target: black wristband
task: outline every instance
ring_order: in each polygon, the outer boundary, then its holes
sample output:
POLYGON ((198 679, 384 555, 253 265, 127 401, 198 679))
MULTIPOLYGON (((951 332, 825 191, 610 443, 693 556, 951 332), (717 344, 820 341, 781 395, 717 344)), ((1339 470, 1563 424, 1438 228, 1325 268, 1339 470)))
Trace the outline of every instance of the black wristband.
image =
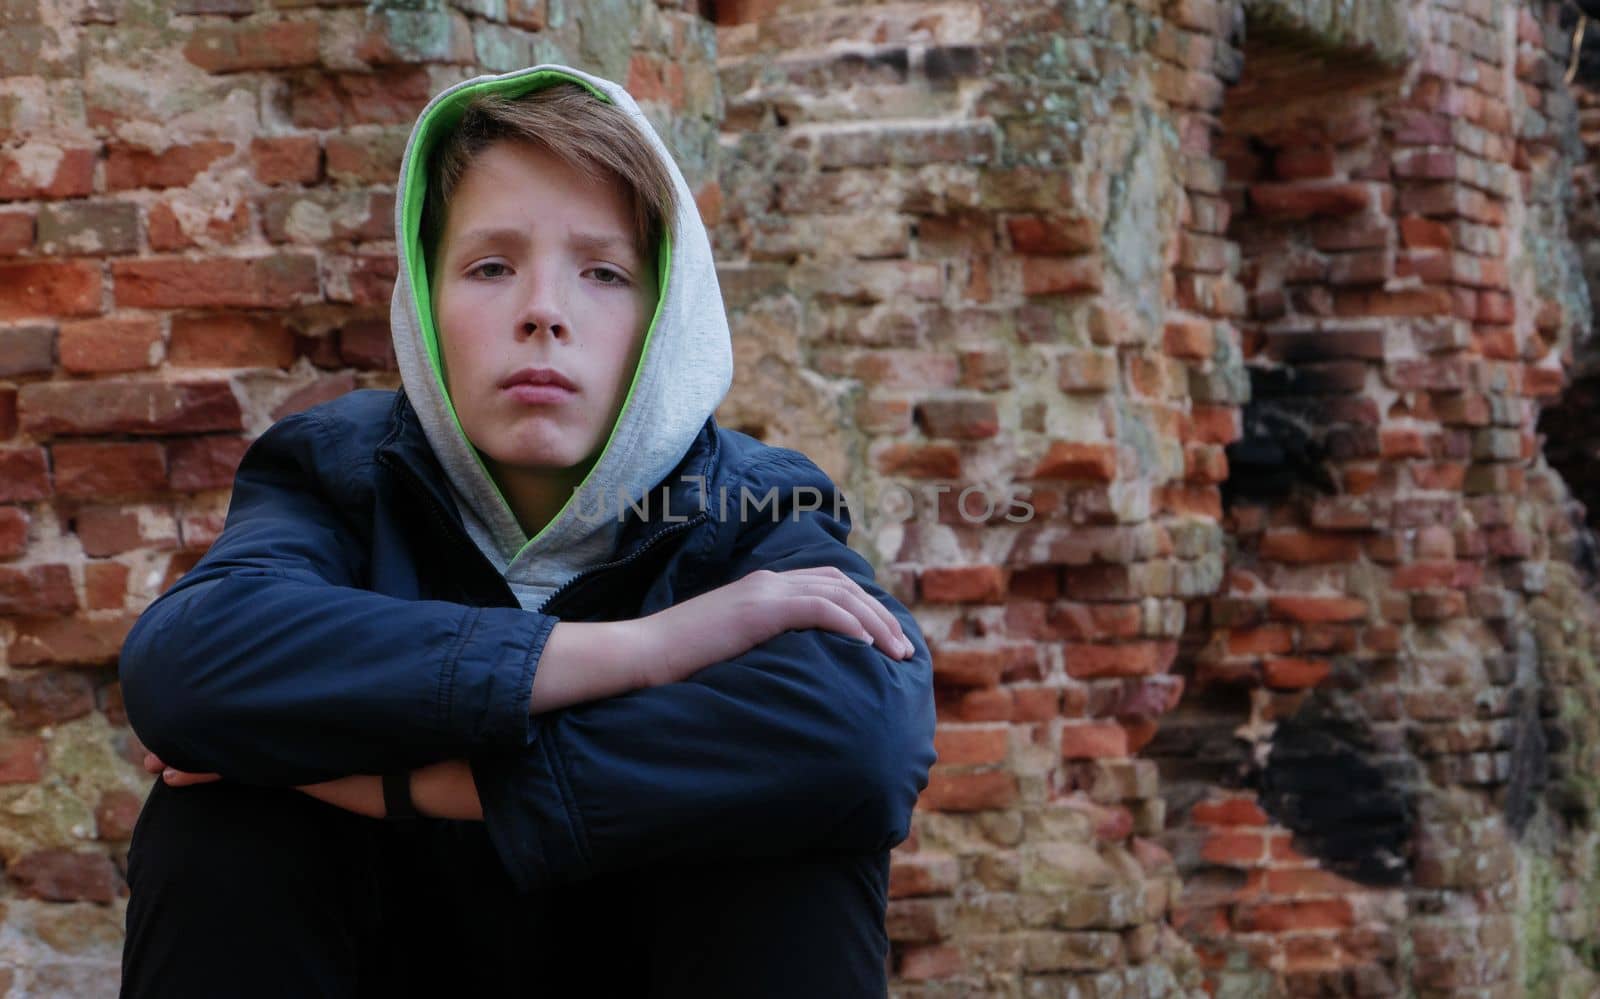
POLYGON ((387 773, 382 776, 382 786, 386 819, 415 819, 420 817, 412 801, 410 789, 411 775, 410 771, 387 773))

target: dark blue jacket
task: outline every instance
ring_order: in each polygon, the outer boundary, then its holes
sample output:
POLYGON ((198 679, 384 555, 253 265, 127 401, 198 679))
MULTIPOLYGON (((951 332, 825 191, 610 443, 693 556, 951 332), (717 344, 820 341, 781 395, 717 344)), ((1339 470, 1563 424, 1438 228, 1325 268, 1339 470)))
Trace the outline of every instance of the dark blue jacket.
POLYGON ((661 863, 710 862, 812 851, 884 852, 908 836, 911 811, 934 760, 930 653, 910 612, 874 582, 871 566, 847 544, 849 510, 834 516, 834 483, 804 455, 707 422, 685 457, 644 508, 628 508, 615 557, 564 584, 537 613, 526 611, 464 531, 439 466, 403 393, 359 391, 276 423, 250 447, 238 471, 225 529, 202 560, 144 612, 125 642, 119 668, 129 721, 144 744, 171 766, 261 785, 301 785, 353 774, 376 774, 451 758, 469 758, 495 850, 521 890, 661 863), (623 620, 644 616, 755 571, 836 565, 892 611, 917 649, 913 658, 895 661, 864 641, 819 629, 791 630, 683 681, 530 716, 530 689, 544 643, 557 621, 623 620), (750 514, 754 501, 770 494, 776 502, 750 514), (739 518, 740 491, 753 498, 739 518))

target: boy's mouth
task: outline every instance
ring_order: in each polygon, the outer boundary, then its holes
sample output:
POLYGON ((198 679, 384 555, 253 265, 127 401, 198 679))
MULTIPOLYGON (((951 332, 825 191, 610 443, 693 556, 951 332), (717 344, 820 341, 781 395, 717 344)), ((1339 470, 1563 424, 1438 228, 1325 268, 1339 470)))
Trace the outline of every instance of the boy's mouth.
POLYGON ((516 401, 525 404, 539 404, 561 402, 577 391, 576 385, 562 373, 550 368, 526 368, 518 371, 501 382, 500 388, 516 401))

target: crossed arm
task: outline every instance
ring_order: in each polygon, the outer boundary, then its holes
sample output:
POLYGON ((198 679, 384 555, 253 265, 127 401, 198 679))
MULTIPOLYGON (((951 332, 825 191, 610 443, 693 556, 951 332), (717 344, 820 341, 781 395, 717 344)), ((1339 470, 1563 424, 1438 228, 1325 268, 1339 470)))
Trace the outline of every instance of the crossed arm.
POLYGON ((383 596, 360 588, 366 554, 311 469, 308 449, 329 445, 317 423, 290 419, 264 434, 241 467, 227 527, 203 561, 141 617, 124 648, 121 670, 130 721, 173 784, 190 783, 212 773, 249 783, 292 787, 363 814, 382 815, 381 772, 413 771, 413 798, 424 815, 484 820, 507 869, 522 888, 670 859, 775 855, 810 849, 881 850, 903 839, 934 754, 931 661, 910 612, 877 586, 865 561, 845 544, 849 524, 796 502, 799 489, 833 487, 820 470, 792 451, 766 461, 762 475, 781 484, 774 525, 724 525, 703 557, 730 581, 754 572, 828 568, 845 575, 890 616, 914 648, 903 660, 860 638, 817 627, 789 629, 680 680, 536 712, 533 700, 558 621, 514 608, 476 608, 383 596))

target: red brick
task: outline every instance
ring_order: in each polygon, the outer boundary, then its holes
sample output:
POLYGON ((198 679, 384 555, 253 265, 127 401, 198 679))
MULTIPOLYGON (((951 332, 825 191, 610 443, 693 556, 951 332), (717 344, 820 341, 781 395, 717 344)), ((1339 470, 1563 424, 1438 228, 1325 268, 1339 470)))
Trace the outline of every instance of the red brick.
POLYGON ((271 412, 272 419, 277 420, 346 394, 355 388, 354 375, 347 371, 324 376, 298 389, 281 401, 271 412))
POLYGON ((507 0, 507 20, 512 25, 531 30, 542 30, 547 24, 546 0, 507 0))
POLYGON ((1081 294, 1101 291, 1103 281, 1101 260, 1094 255, 1068 258, 1040 257, 1022 257, 1021 280, 1023 293, 1029 295, 1081 294))
POLYGON ((1185 439, 1201 443, 1227 444, 1241 437, 1240 412, 1238 408, 1230 406, 1194 404, 1184 427, 1185 439))
POLYGON ((1321 684, 1331 672, 1331 665, 1323 660, 1285 657, 1267 659, 1263 665, 1263 677, 1267 686, 1275 689, 1294 690, 1310 688, 1321 684))
POLYGON ((1457 563, 1453 561, 1437 561, 1433 562, 1421 561, 1396 567, 1391 578, 1391 585, 1398 590, 1421 589, 1436 587, 1449 587, 1455 585, 1457 580, 1457 563))
POLYGON ((312 73, 295 73, 289 82, 289 105, 291 121, 297 128, 328 129, 361 124, 410 124, 434 92, 428 67, 395 66, 377 68, 372 72, 328 74, 312 73))
POLYGON ((229 487, 244 453, 251 442, 247 439, 235 437, 206 436, 179 440, 168 447, 170 487, 185 492, 229 487))
POLYGON ((1334 622, 1363 620, 1367 615, 1367 605, 1365 601, 1354 598, 1338 596, 1279 596, 1270 598, 1268 604, 1271 616, 1299 622, 1334 622))
POLYGON ((1286 147, 1275 150, 1273 157, 1273 171, 1278 178, 1285 181, 1332 178, 1335 174, 1335 153, 1333 149, 1324 147, 1286 147))
POLYGON ((33 213, 22 211, 0 213, 0 256, 13 256, 32 247, 35 239, 35 218, 33 213))
POLYGON ((1115 479, 1117 470, 1117 455, 1115 445, 1064 441, 1052 441, 1046 453, 1032 471, 1032 476, 1037 478, 1074 479, 1108 482, 1115 479))
POLYGON ((106 182, 109 190, 185 187, 215 162, 233 153, 235 147, 230 142, 208 141, 187 145, 173 146, 158 152, 123 144, 115 144, 108 147, 106 166, 106 182))
POLYGON ((1286 626, 1269 624, 1253 628, 1231 630, 1227 636, 1227 651, 1229 655, 1245 656, 1287 652, 1293 650, 1294 630, 1286 626))
POLYGON ((330 301, 370 306, 385 305, 391 301, 398 265, 392 253, 374 256, 324 256, 326 298, 330 301))
POLYGON ((921 575, 921 595, 924 600, 936 603, 967 603, 1002 602, 1006 596, 1005 571, 997 566, 929 567, 921 575))
POLYGON ((140 515, 136 509, 107 506, 89 506, 79 510, 73 520, 73 528, 86 554, 95 558, 111 556, 142 547, 148 542, 143 533, 140 515))
POLYGON ((296 357, 294 334, 281 320, 268 316, 258 317, 225 314, 210 316, 174 316, 168 355, 170 363, 183 367, 245 368, 252 367, 287 368, 296 357))
POLYGON ((256 178, 266 184, 315 184, 321 174, 321 151, 318 138, 314 135, 291 136, 254 139, 249 150, 256 178))
POLYGON ((59 331, 58 348, 61 366, 69 372, 86 374, 140 370, 152 367, 160 361, 162 332, 159 320, 147 317, 107 318, 62 323, 59 331))
POLYGON ((1266 837, 1260 832, 1229 829, 1211 832, 1203 845, 1201 853, 1203 859, 1210 863, 1227 866, 1254 866, 1266 860, 1266 837))
POLYGON ((319 60, 319 22, 314 20, 203 26, 194 30, 184 48, 184 58, 209 73, 225 73, 258 70, 269 70, 316 65, 319 60))
POLYGON ((36 783, 41 779, 46 756, 46 745, 39 736, 9 737, 0 742, 0 784, 36 783))
POLYGON ((14 724, 26 728, 36 728, 80 718, 94 710, 94 690, 89 678, 80 672, 65 670, 42 670, 0 678, 0 698, 11 710, 14 724))
POLYGON ((130 569, 126 565, 113 561, 94 561, 86 564, 84 570, 86 605, 90 610, 102 610, 119 609, 124 606, 130 569))
POLYGON ((24 428, 35 435, 129 433, 160 434, 212 431, 239 431, 242 427, 242 413, 236 396, 227 382, 190 382, 186 383, 97 381, 93 382, 55 382, 27 384, 18 394, 24 428))
POLYGON ((1357 884, 1328 871, 1316 869, 1267 870, 1265 885, 1266 891, 1273 895, 1323 894, 1345 894, 1361 890, 1357 884))
POLYGON ((0 566, 0 615, 57 615, 70 613, 79 607, 69 567, 61 564, 48 564, 21 569, 0 566))
POLYGON ((219 258, 207 260, 169 259, 118 261, 112 264, 115 300, 119 306, 138 308, 225 307, 272 308, 291 306, 315 299, 320 289, 315 257, 301 255, 278 255, 254 258, 219 258))
POLYGON ((1013 661, 1012 655, 1004 648, 962 648, 934 647, 932 656, 935 681, 942 683, 965 687, 988 687, 996 685, 1013 661))
POLYGON ((653 56, 636 51, 631 56, 628 68, 625 87, 638 101, 649 101, 662 102, 675 109, 682 109, 686 100, 685 78, 682 64, 675 60, 653 56))
POLYGON ((151 205, 147 217, 147 228, 150 247, 153 251, 168 252, 202 246, 234 245, 248 233, 250 219, 248 206, 241 200, 228 216, 207 215, 199 232, 190 232, 167 202, 158 202, 151 205))
POLYGON ((98 264, 88 261, 0 263, 0 320, 40 317, 85 316, 98 314, 101 310, 102 292, 102 271, 98 264))
POLYGON ((993 437, 999 432, 999 420, 995 402, 989 399, 934 399, 921 402, 915 408, 914 419, 927 437, 972 440, 993 437))
POLYGON ((1212 321, 1195 317, 1184 316, 1167 320, 1164 330, 1165 352, 1175 357, 1191 360, 1207 360, 1214 354, 1215 342, 1212 321))
POLYGON ((27 512, 17 507, 7 506, 0 506, 0 559, 10 559, 18 557, 27 550, 29 517, 27 512))
POLYGON ((1268 815, 1253 801, 1241 798, 1205 800, 1194 805, 1190 812, 1190 819, 1197 824, 1208 826, 1265 826, 1268 822, 1268 815))
POLYGON ((1285 933, 1310 930, 1344 929, 1353 923, 1353 914, 1349 900, 1345 898, 1336 899, 1243 905, 1236 909, 1234 927, 1240 932, 1285 933))
POLYGON ((967 773, 951 773, 936 764, 930 773, 928 783, 919 800, 919 807, 943 812, 968 812, 1007 808, 1016 802, 1018 795, 1018 783, 1015 775, 1005 770, 992 770, 967 773))
POLYGON ((1412 249, 1434 249, 1447 250, 1451 248, 1453 243, 1450 227, 1444 223, 1419 216, 1405 216, 1400 220, 1399 229, 1403 246, 1412 249))
POLYGON ((44 325, 31 325, 0 329, 0 377, 28 374, 47 374, 55 369, 55 328, 44 325))
POLYGON ((386 129, 382 131, 356 134, 340 134, 329 137, 324 146, 326 172, 330 179, 342 183, 366 184, 393 183, 398 174, 410 130, 386 129))
POLYGON ((86 618, 69 617, 18 622, 15 641, 8 652, 11 665, 21 667, 56 665, 100 665, 114 662, 122 644, 137 617, 131 613, 109 618, 86 618))
POLYGON ((0 448, 0 502, 11 503, 25 502, 43 499, 51 496, 52 490, 46 455, 42 448, 24 447, 20 448, 0 448))
POLYGON ((1052 216, 1018 216, 1007 219, 1005 224, 1014 253, 1029 255, 1066 255, 1084 253, 1094 250, 1099 246, 1099 223, 1084 216, 1052 216))
POLYGON ((1355 183, 1312 184, 1298 183, 1279 184, 1254 184, 1249 187, 1249 198, 1256 211, 1267 219, 1304 219, 1316 216, 1338 216, 1362 213, 1373 207, 1373 194, 1367 185, 1355 183))
POLYGON ((1104 392, 1114 389, 1117 384, 1119 371, 1117 355, 1096 351, 1075 351, 1058 356, 1058 386, 1063 392, 1078 393, 1104 392))
POLYGON ((93 902, 105 905, 112 904, 123 883, 110 859, 102 853, 73 851, 65 848, 49 848, 26 854, 8 867, 7 873, 24 896, 51 902, 93 902))
POLYGON ((1070 643, 1063 646, 1063 659, 1068 674, 1076 679, 1147 676, 1163 672, 1170 667, 1178 649, 1173 641, 1150 641, 1112 644, 1084 643, 1070 643))
POLYGON ((90 149, 51 150, 35 145, 25 145, 22 149, 0 152, 0 200, 61 199, 86 196, 93 193, 93 177, 97 151, 90 149))
POLYGON ((97 840, 116 842, 130 839, 143 804, 143 797, 127 790, 111 790, 103 793, 95 809, 97 840))
POLYGON ((1260 549, 1261 557, 1269 560, 1300 564, 1346 562, 1356 560, 1362 547, 1358 537, 1285 528, 1268 530, 1263 537, 1260 549))
POLYGON ((1127 731, 1121 725, 1110 723, 1068 724, 1061 729, 1061 759, 1117 758, 1129 755, 1129 743, 1127 731))
POLYGON ((998 764, 1004 762, 1008 753, 1009 725, 988 725, 979 727, 946 725, 938 728, 935 734, 935 748, 939 763, 950 765, 965 765, 998 764))
POLYGON ((880 474, 893 476, 898 475, 913 478, 934 478, 953 479, 959 477, 961 467, 960 452, 955 446, 941 444, 921 445, 895 442, 878 453, 875 464, 880 474))
POLYGON ((367 370, 393 370, 397 368, 390 326, 387 320, 352 321, 339 329, 338 339, 340 359, 350 366, 367 370))
POLYGON ((946 944, 921 945, 905 945, 901 954, 897 977, 908 982, 929 981, 954 978, 967 968, 960 947, 946 944))
POLYGON ((52 449, 57 494, 78 498, 92 498, 162 491, 167 488, 166 459, 161 445, 153 442, 133 443, 56 443, 52 449))

